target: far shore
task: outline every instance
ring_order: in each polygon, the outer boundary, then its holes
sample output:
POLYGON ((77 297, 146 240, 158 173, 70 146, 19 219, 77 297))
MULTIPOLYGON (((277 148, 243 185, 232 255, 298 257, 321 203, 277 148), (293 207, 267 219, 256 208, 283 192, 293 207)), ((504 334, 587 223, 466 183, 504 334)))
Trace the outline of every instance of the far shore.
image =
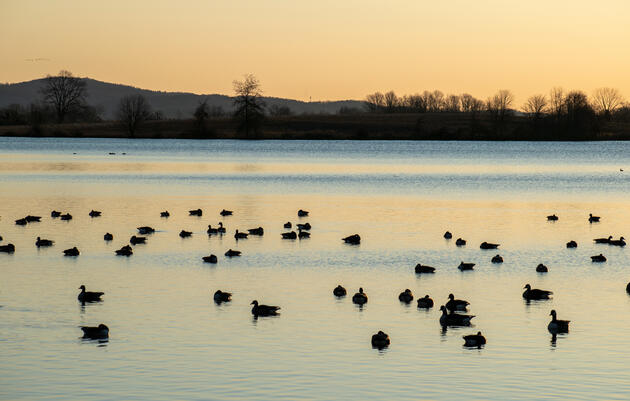
POLYGON ((535 121, 522 116, 512 116, 503 121, 496 121, 484 115, 473 117, 460 113, 426 113, 422 114, 360 114, 338 115, 308 115, 277 117, 268 117, 257 132, 247 136, 237 130, 237 123, 229 118, 215 118, 208 121, 204 127, 199 127, 194 120, 162 120, 145 122, 133 136, 129 135, 119 122, 111 121, 90 123, 5 126, 0 126, 0 137, 63 137, 70 138, 207 139, 332 140, 429 140, 504 141, 579 141, 630 140, 630 123, 601 121, 596 127, 585 132, 556 126, 545 120, 535 121))

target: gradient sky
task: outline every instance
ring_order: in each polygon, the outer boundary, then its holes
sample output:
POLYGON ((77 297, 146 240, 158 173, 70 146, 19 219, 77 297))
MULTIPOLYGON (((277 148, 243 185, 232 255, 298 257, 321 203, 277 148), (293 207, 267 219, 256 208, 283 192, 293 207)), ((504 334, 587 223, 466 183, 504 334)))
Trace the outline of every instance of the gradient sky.
POLYGON ((198 0, 110 0, 106 1, 42 0, 0 0, 0 82, 21 82, 68 69, 76 75, 157 90, 232 94, 232 81, 252 72, 260 79, 265 95, 308 100, 363 99, 367 93, 392 89, 399 94, 420 92, 426 89, 439 89, 447 93, 467 92, 483 99, 501 88, 512 89, 520 106, 530 94, 545 93, 553 86, 582 89, 590 94, 595 87, 614 86, 630 98, 630 3, 626 0, 519 1, 499 0, 452 0, 443 2, 418 0, 379 1, 367 0, 228 0, 224 1, 198 0))

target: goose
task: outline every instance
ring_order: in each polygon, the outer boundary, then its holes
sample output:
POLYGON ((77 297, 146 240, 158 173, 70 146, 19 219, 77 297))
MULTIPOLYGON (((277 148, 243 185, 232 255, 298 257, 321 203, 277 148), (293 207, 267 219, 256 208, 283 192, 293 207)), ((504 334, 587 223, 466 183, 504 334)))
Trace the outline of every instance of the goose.
POLYGON ((414 297, 410 289, 405 289, 405 291, 401 292, 398 297, 399 301, 406 303, 411 303, 413 301, 414 297))
POLYGON ((73 219, 73 216, 71 214, 67 213, 60 215, 60 219, 64 221, 68 221, 73 219))
POLYGON ((592 262, 596 262, 600 263, 602 262, 606 262, 607 258, 600 253, 599 255, 591 256, 591 258, 592 262))
POLYGON ((256 300, 255 300, 251 302, 251 305, 254 305, 251 311, 254 316, 274 316, 278 314, 278 310, 282 308, 277 306, 259 305, 258 301, 256 300))
POLYGON ((598 216, 594 216, 591 214, 589 214, 589 223, 598 222, 600 221, 600 217, 598 216))
POLYGON ((436 268, 418 263, 415 267, 415 273, 420 274, 429 273, 427 274, 435 273, 436 268))
POLYGON ((456 246, 465 246, 466 244, 466 240, 459 238, 456 241, 456 246))
POLYGON ((346 296, 347 292, 345 288, 343 286, 339 285, 338 286, 334 288, 333 293, 335 296, 340 297, 346 296))
POLYGON ((89 216, 93 218, 96 217, 100 217, 101 215, 101 211, 91 210, 89 214, 89 216))
POLYGON ((461 271, 465 271, 474 270, 475 263, 466 263, 462 261, 458 267, 459 270, 461 271))
POLYGON ((192 216, 196 216, 200 217, 204 214, 203 213, 201 209, 197 209, 195 210, 189 210, 189 215, 192 216))
POLYGON ((523 288, 526 289, 523 293, 522 295, 524 299, 529 300, 542 300, 549 299, 549 296, 553 294, 553 292, 552 291, 536 289, 532 289, 530 284, 526 284, 523 288))
POLYGON ((144 244, 146 243, 146 237, 139 237, 134 235, 134 236, 131 237, 130 240, 131 245, 144 244))
POLYGON ((42 239, 39 237, 37 237, 36 243, 35 243, 38 248, 41 247, 48 247, 53 245, 54 243, 54 241, 46 239, 42 239))
POLYGON ((7 253, 14 253, 15 251, 15 246, 11 243, 4 245, 0 245, 0 252, 7 253))
POLYGON ((541 263, 536 268, 536 272, 543 273, 549 272, 548 271, 548 267, 541 263))
POLYGON ((128 257, 132 255, 133 253, 131 246, 127 245, 124 246, 118 250, 114 251, 117 256, 126 256, 128 257))
POLYGON ((86 289, 85 285, 82 285, 78 288, 82 290, 81 291, 78 295, 78 301, 83 302, 97 302, 101 301, 101 297, 105 294, 102 292, 87 292, 86 289))
POLYGON ((498 264, 503 263, 503 258, 498 254, 491 259, 492 264, 493 263, 498 264))
POLYGON ((446 309, 450 311, 467 311, 467 307, 469 304, 469 302, 464 300, 456 299, 455 298, 453 294, 452 293, 448 295, 448 297, 449 301, 445 304, 446 309))
POLYGON ((263 236, 264 232, 263 228, 261 227, 257 227, 259 228, 249 229, 248 230, 249 234, 259 236, 263 236))
POLYGON ((368 295, 363 292, 363 288, 359 288, 359 292, 358 292, 353 295, 352 302, 359 305, 362 305, 368 302, 368 295))
POLYGON ((480 249, 488 250, 489 249, 497 249, 500 245, 501 244, 497 244, 484 242, 480 244, 480 249))
POLYGON ((0 241, 4 240, 3 239, 1 235, 0 236, 0 241))
POLYGON ((27 224, 28 223, 26 219, 24 218, 19 219, 15 220, 15 224, 18 225, 23 226, 27 224))
POLYGON ((310 233, 305 231, 302 231, 300 228, 298 231, 298 238, 301 239, 306 238, 310 238, 310 233))
POLYGON ((51 213, 51 217, 54 218, 60 217, 61 216, 61 212, 53 210, 51 213))
POLYGON ((440 308, 442 314, 439 319, 440 324, 445 327, 446 326, 469 326, 471 320, 476 316, 472 315, 467 315, 457 314, 452 311, 449 313, 447 313, 447 309, 443 304, 440 308))
POLYGON ((612 240, 608 243, 611 245, 615 246, 619 246, 624 247, 626 244, 625 239, 622 235, 619 240, 612 240))
POLYGON ((165 211, 160 212, 160 217, 167 218, 171 215, 170 214, 167 210, 165 211))
POLYGON ((419 298, 417 301, 417 307, 420 308, 428 309, 433 307, 434 303, 434 302, 427 293, 423 298, 419 298))
POLYGON ((298 214, 297 212, 298 217, 304 217, 309 215, 309 212, 305 210, 300 209, 299 211, 298 209, 298 214))
POLYGON ((211 225, 208 225, 208 227, 207 231, 208 235, 213 235, 218 234, 218 229, 216 228, 212 228, 211 225))
POLYGON ((630 295, 630 282, 629 282, 626 287, 627 294, 628 292, 630 295))
POLYGON ((179 236, 182 238, 186 238, 192 236, 192 232, 184 230, 182 230, 181 232, 180 230, 179 236))
POLYGON ((40 222, 41 218, 41 216, 37 216, 28 215, 24 218, 27 222, 31 223, 32 222, 40 222))
POLYGON ((226 229, 223 227, 223 223, 221 222, 218 223, 219 228, 218 226, 218 232, 222 234, 226 233, 226 229))
POLYGON ((232 215, 233 213, 233 212, 229 210, 223 209, 220 213, 221 216, 225 216, 232 215))
POLYGON ((212 255, 202 257, 202 260, 207 263, 216 264, 218 260, 217 261, 217 256, 213 254, 210 254, 212 255))
POLYGON ((226 292, 220 291, 222 290, 217 290, 214 294, 213 298, 216 303, 220 304, 224 302, 230 302, 231 300, 232 293, 226 292))
POLYGON ((300 224, 301 223, 296 224, 296 227, 301 230, 310 230, 311 228, 311 227, 310 223, 306 222, 308 223, 300 224))
POLYGON ((283 227, 287 229, 293 228, 292 227, 292 223, 290 222, 286 222, 283 227))
POLYGON ((481 346, 486 344, 486 338, 482 335, 480 331, 475 334, 463 336, 463 338, 465 342, 464 346, 469 347, 478 347, 480 348, 481 346))
POLYGON ((242 252, 230 249, 227 252, 226 250, 225 256, 230 257, 241 256, 241 253, 242 252))
POLYGON ((390 344, 390 339, 388 335, 382 331, 377 332, 379 333, 374 334, 371 338, 371 343, 373 347, 379 349, 379 350, 388 347, 390 344))
POLYGON ((293 231, 289 232, 281 233, 282 238, 285 239, 296 239, 297 237, 297 233, 296 235, 295 231, 293 231))
POLYGON ((81 326, 82 331, 84 332, 83 338, 88 339, 105 339, 109 337, 109 329, 105 324, 100 324, 97 327, 81 326))
POLYGON ((577 248, 577 246, 578 246, 576 241, 572 240, 566 243, 566 245, 567 248, 577 248))
POLYGON ((247 233, 239 232, 238 229, 237 229, 234 235, 234 237, 236 240, 241 239, 245 239, 249 236, 248 235, 247 233))
POLYGON ((141 226, 143 227, 138 227, 137 229, 139 233, 140 234, 144 235, 149 234, 151 234, 155 232, 155 229, 149 226, 141 226))
POLYGON ((547 220, 550 221, 556 221, 558 220, 558 216, 557 216, 555 214, 547 216, 547 220))
POLYGON ((446 239, 452 239, 452 233, 448 231, 446 231, 443 236, 446 239))
POLYGON ((66 256, 77 256, 81 253, 79 251, 76 247, 72 247, 74 248, 67 249, 63 251, 65 257, 66 256))
POLYGON ((613 238, 613 236, 611 235, 607 238, 597 238, 593 240, 595 243, 602 244, 606 244, 610 243, 610 242, 613 238))
POLYGON ((356 245, 360 244, 361 239, 359 235, 357 234, 353 234, 355 235, 351 235, 342 239, 344 242, 349 244, 356 245))
POLYGON ((104 240, 107 241, 112 241, 113 239, 113 235, 111 233, 108 233, 104 234, 104 240))
POLYGON ((551 310, 550 315, 552 318, 551 322, 548 325, 548 331, 553 334, 560 333, 568 333, 569 329, 569 325, 570 321, 564 320, 558 320, 557 315, 555 310, 551 310))

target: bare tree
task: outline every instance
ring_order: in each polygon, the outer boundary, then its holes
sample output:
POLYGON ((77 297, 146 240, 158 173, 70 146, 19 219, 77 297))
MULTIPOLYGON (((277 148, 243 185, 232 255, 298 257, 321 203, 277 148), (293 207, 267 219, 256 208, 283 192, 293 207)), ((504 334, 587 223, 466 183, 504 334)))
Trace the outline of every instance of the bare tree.
POLYGON ((249 136, 251 131, 256 132, 259 128, 264 118, 264 103, 261 99, 262 93, 259 80, 252 74, 245 74, 243 81, 233 80, 233 88, 235 92, 234 105, 235 106, 234 117, 240 122, 238 128, 240 132, 244 132, 246 136, 249 136))
POLYGON ((539 119, 547 110, 547 100, 545 96, 541 94, 537 94, 529 97, 525 103, 522 108, 525 113, 535 120, 539 119))
POLYGON ((207 121, 210 115, 209 110, 207 99, 203 99, 205 100, 199 102, 193 114, 197 128, 201 134, 205 134, 207 121))
POLYGON ((384 100, 386 111, 390 113, 394 112, 395 110, 398 106, 399 101, 397 96, 394 91, 390 91, 384 94, 384 100))
POLYGON ((614 112, 623 105, 624 100, 618 89, 607 87, 595 89, 593 93, 593 105, 596 112, 603 115, 609 120, 614 112))
POLYGON ((118 108, 118 119, 125 127, 130 136, 134 136, 135 133, 138 127, 149 118, 151 114, 151 110, 150 106, 143 95, 137 94, 139 95, 131 95, 121 98, 118 108))
POLYGON ((366 96, 365 104, 368 111, 373 112, 379 112, 384 108, 385 104, 385 96, 380 92, 376 92, 366 96))
POLYGON ((509 110, 513 102, 514 97, 511 91, 503 89, 505 90, 500 90, 492 97, 488 98, 487 102, 487 107, 488 111, 495 115, 495 117, 502 121, 503 121, 509 110))
POLYGON ((449 95, 445 98, 444 105, 444 111, 451 112, 459 112, 460 110, 460 97, 456 95, 449 95))
POLYGON ((58 123, 62 123, 68 114, 75 109, 79 108, 85 103, 86 91, 86 82, 78 77, 74 77, 70 71, 63 70, 56 76, 47 75, 44 86, 40 91, 44 97, 44 101, 50 104, 55 110, 58 123))
POLYGON ((549 110, 551 114, 558 118, 565 113, 565 97, 563 88, 559 87, 555 87, 550 90, 549 105, 549 110))

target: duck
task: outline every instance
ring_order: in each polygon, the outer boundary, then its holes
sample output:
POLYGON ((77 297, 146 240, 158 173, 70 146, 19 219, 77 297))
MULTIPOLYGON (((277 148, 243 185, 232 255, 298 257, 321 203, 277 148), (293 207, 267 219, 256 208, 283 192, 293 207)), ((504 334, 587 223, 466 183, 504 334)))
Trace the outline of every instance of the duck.
POLYGON ((415 273, 420 274, 428 274, 435 273, 436 268, 427 265, 423 265, 419 263, 415 266, 415 273))
POLYGON ((237 229, 234 235, 234 237, 236 240, 241 239, 245 239, 249 236, 248 235, 247 233, 239 232, 238 229, 237 229))
POLYGON ((278 314, 278 310, 282 309, 278 306, 259 305, 258 300, 253 300, 250 305, 254 305, 251 311, 253 315, 257 317, 260 316, 274 316, 278 314))
POLYGON ((131 246, 127 245, 124 246, 118 250, 114 251, 117 256, 126 256, 128 257, 132 255, 133 253, 131 246))
POLYGON ((220 234, 222 234, 226 233, 226 229, 223 227, 223 223, 221 222, 219 222, 218 225, 219 226, 218 229, 217 229, 220 234))
POLYGON ((452 233, 448 231, 446 231, 443 236, 446 239, 452 239, 452 233))
POLYGON ((41 218, 41 216, 38 216, 28 215, 24 218, 28 223, 35 222, 40 222, 41 218))
POLYGON ((368 295, 363 292, 363 288, 359 288, 359 292, 358 292, 353 295, 352 302, 359 305, 362 305, 368 302, 368 295))
POLYGON ((137 227, 138 233, 144 235, 151 234, 155 232, 155 229, 149 226, 144 226, 140 227, 137 227))
POLYGON ((548 325, 548 331, 553 334, 560 333, 568 333, 569 329, 569 325, 570 321, 564 320, 557 320, 557 314, 555 310, 551 310, 550 315, 552 319, 548 325))
POLYGON ((434 302, 427 293, 423 298, 419 298, 417 301, 417 307, 420 308, 428 309, 433 307, 434 306, 434 302))
POLYGON ((591 214, 589 214, 589 223, 598 222, 600 221, 600 217, 598 216, 594 216, 591 214))
POLYGON ((557 216, 555 214, 547 216, 547 220, 550 221, 556 221, 558 220, 558 216, 557 216))
POLYGON ((204 214, 203 213, 201 209, 196 209, 194 210, 189 210, 189 215, 192 216, 196 216, 200 217, 204 214))
POLYGON ((488 243, 484 241, 484 242, 480 244, 480 249, 488 250, 489 249, 497 249, 500 245, 501 244, 488 243))
POLYGON ((299 211, 298 209, 298 214, 297 212, 298 217, 305 217, 309 215, 309 212, 305 210, 300 209, 299 211))
POLYGON ((54 241, 46 239, 42 239, 39 237, 37 237, 36 243, 35 243, 38 248, 41 247, 48 247, 53 245, 54 243, 54 241))
POLYGON ((291 222, 287 222, 282 226, 287 229, 288 229, 292 228, 292 224, 291 222))
POLYGON ((491 260, 492 263, 498 264, 503 263, 504 260, 503 259, 499 254, 496 254, 491 260))
POLYGON ((51 217, 53 218, 57 218, 61 216, 61 212, 54 210, 52 211, 51 212, 51 217))
POLYGON ((458 267, 459 270, 461 271, 465 271, 474 270, 475 263, 466 263, 462 261, 458 267))
POLYGON ((186 238, 192 236, 192 232, 184 230, 181 230, 179 234, 180 237, 182 238, 186 238))
POLYGON ((166 210, 161 212, 160 213, 160 217, 164 218, 168 218, 170 215, 170 213, 166 210))
POLYGON ((233 211, 228 210, 224 209, 220 212, 221 217, 222 216, 224 216, 233 215, 233 211))
POLYGON ((371 338, 371 343, 374 348, 382 349, 388 347, 390 344, 390 339, 388 335, 382 331, 377 332, 379 333, 374 334, 371 338))
POLYGON ((613 236, 611 235, 607 238, 597 238, 593 240, 595 243, 602 244, 606 244, 610 243, 610 242, 613 238, 613 236))
POLYGON ((600 253, 599 255, 591 256, 591 258, 592 262, 596 262, 598 263, 605 262, 607 261, 606 257, 602 254, 600 253))
POLYGON ((81 302, 97 302, 102 301, 101 298, 104 294, 104 292, 87 292, 86 289, 85 285, 82 285, 78 288, 82 291, 78 294, 77 300, 81 302))
POLYGON ((452 293, 448 295, 448 297, 449 301, 445 304, 446 309, 450 311, 467 311, 467 307, 469 304, 469 302, 464 300, 456 299, 455 298, 453 294, 452 293))
POLYGON ((218 260, 217 261, 217 256, 213 254, 210 254, 212 255, 202 257, 202 260, 207 263, 216 264, 218 260))
POLYGON ((480 348, 481 346, 486 344, 486 339, 482 334, 480 331, 476 333, 478 334, 474 334, 463 336, 463 338, 465 341, 464 346, 469 347, 478 347, 480 348))
POLYGON ((293 231, 289 232, 281 233, 282 238, 285 239, 296 239, 297 237, 297 233, 296 235, 295 231, 293 231))
POLYGON ((73 216, 69 213, 65 213, 60 216, 60 220, 67 221, 72 220, 73 218, 73 216))
POLYGON ((405 291, 401 292, 398 297, 399 301, 406 303, 411 303, 413 301, 414 297, 410 289, 405 289, 405 291))
POLYGON ((11 243, 4 245, 0 245, 0 252, 7 253, 14 253, 15 251, 15 246, 11 243))
POLYGON ((65 257, 66 256, 79 256, 80 252, 79 251, 76 247, 72 247, 74 248, 67 249, 63 251, 65 257))
POLYGON ((361 239, 358 233, 353 235, 351 235, 342 239, 345 243, 349 244, 356 245, 360 244, 361 239))
POLYGON ((630 295, 630 282, 629 282, 626 287, 627 294, 628 292, 630 295))
POLYGON ((526 284, 523 288, 526 289, 522 295, 524 299, 529 300, 545 300, 551 298, 548 297, 554 293, 552 291, 537 289, 532 289, 530 284, 526 284))
POLYGON ((210 235, 215 235, 219 233, 217 228, 212 228, 212 226, 210 225, 208 225, 207 234, 210 235))
POLYGON ((567 241, 566 246, 568 248, 577 248, 578 245, 576 241, 572 240, 568 242, 567 241))
POLYGON ((249 234, 259 236, 263 236, 264 232, 264 229, 261 227, 257 227, 259 228, 249 229, 248 230, 249 234))
POLYGON ((144 244, 146 243, 146 237, 140 237, 133 235, 130 239, 130 243, 131 245, 144 244))
POLYGON ((241 256, 241 252, 236 250, 228 249, 230 250, 226 251, 225 256, 230 257, 241 256))
POLYGON ((300 230, 307 230, 307 231, 311 229, 311 227, 310 223, 306 222, 308 223, 301 224, 301 223, 296 224, 296 227, 300 230))
POLYGON ((81 326, 83 333, 84 333, 83 338, 88 339, 105 339, 109 337, 109 328, 104 324, 99 324, 97 327, 81 326))
POLYGON ((15 224, 18 225, 23 226, 28 224, 28 221, 24 218, 19 219, 15 220, 15 224))
POLYGON ((548 271, 548 267, 541 263, 536 268, 536 272, 543 273, 549 272, 548 271))
POLYGON ((626 246, 625 238, 623 236, 618 240, 611 240, 609 243, 609 245, 617 246, 621 246, 622 247, 626 246))
POLYGON ((463 238, 458 238, 456 241, 456 246, 465 246, 466 244, 466 240, 462 239, 463 238))
POLYGON ((300 229, 298 229, 298 237, 299 239, 310 238, 310 233, 305 231, 303 231, 300 229))
POLYGON ((100 217, 102 213, 101 212, 101 211, 92 210, 89 212, 89 216, 93 218, 96 217, 100 217))
POLYGON ((338 297, 341 297, 346 296, 347 292, 345 288, 343 286, 339 285, 333 289, 333 294, 338 297))
POLYGON ((442 326, 468 326, 472 323, 469 322, 476 316, 470 315, 457 314, 452 311, 449 313, 447 313, 447 309, 443 304, 440 308, 441 312, 442 310, 442 315, 440 316, 439 321, 442 326))
POLYGON ((230 302, 231 300, 232 293, 226 292, 220 291, 222 290, 217 290, 214 294, 213 298, 216 303, 220 304, 224 302, 230 302))
POLYGON ((108 232, 109 233, 104 234, 104 240, 107 241, 111 241, 113 240, 113 236, 112 234, 108 232))

